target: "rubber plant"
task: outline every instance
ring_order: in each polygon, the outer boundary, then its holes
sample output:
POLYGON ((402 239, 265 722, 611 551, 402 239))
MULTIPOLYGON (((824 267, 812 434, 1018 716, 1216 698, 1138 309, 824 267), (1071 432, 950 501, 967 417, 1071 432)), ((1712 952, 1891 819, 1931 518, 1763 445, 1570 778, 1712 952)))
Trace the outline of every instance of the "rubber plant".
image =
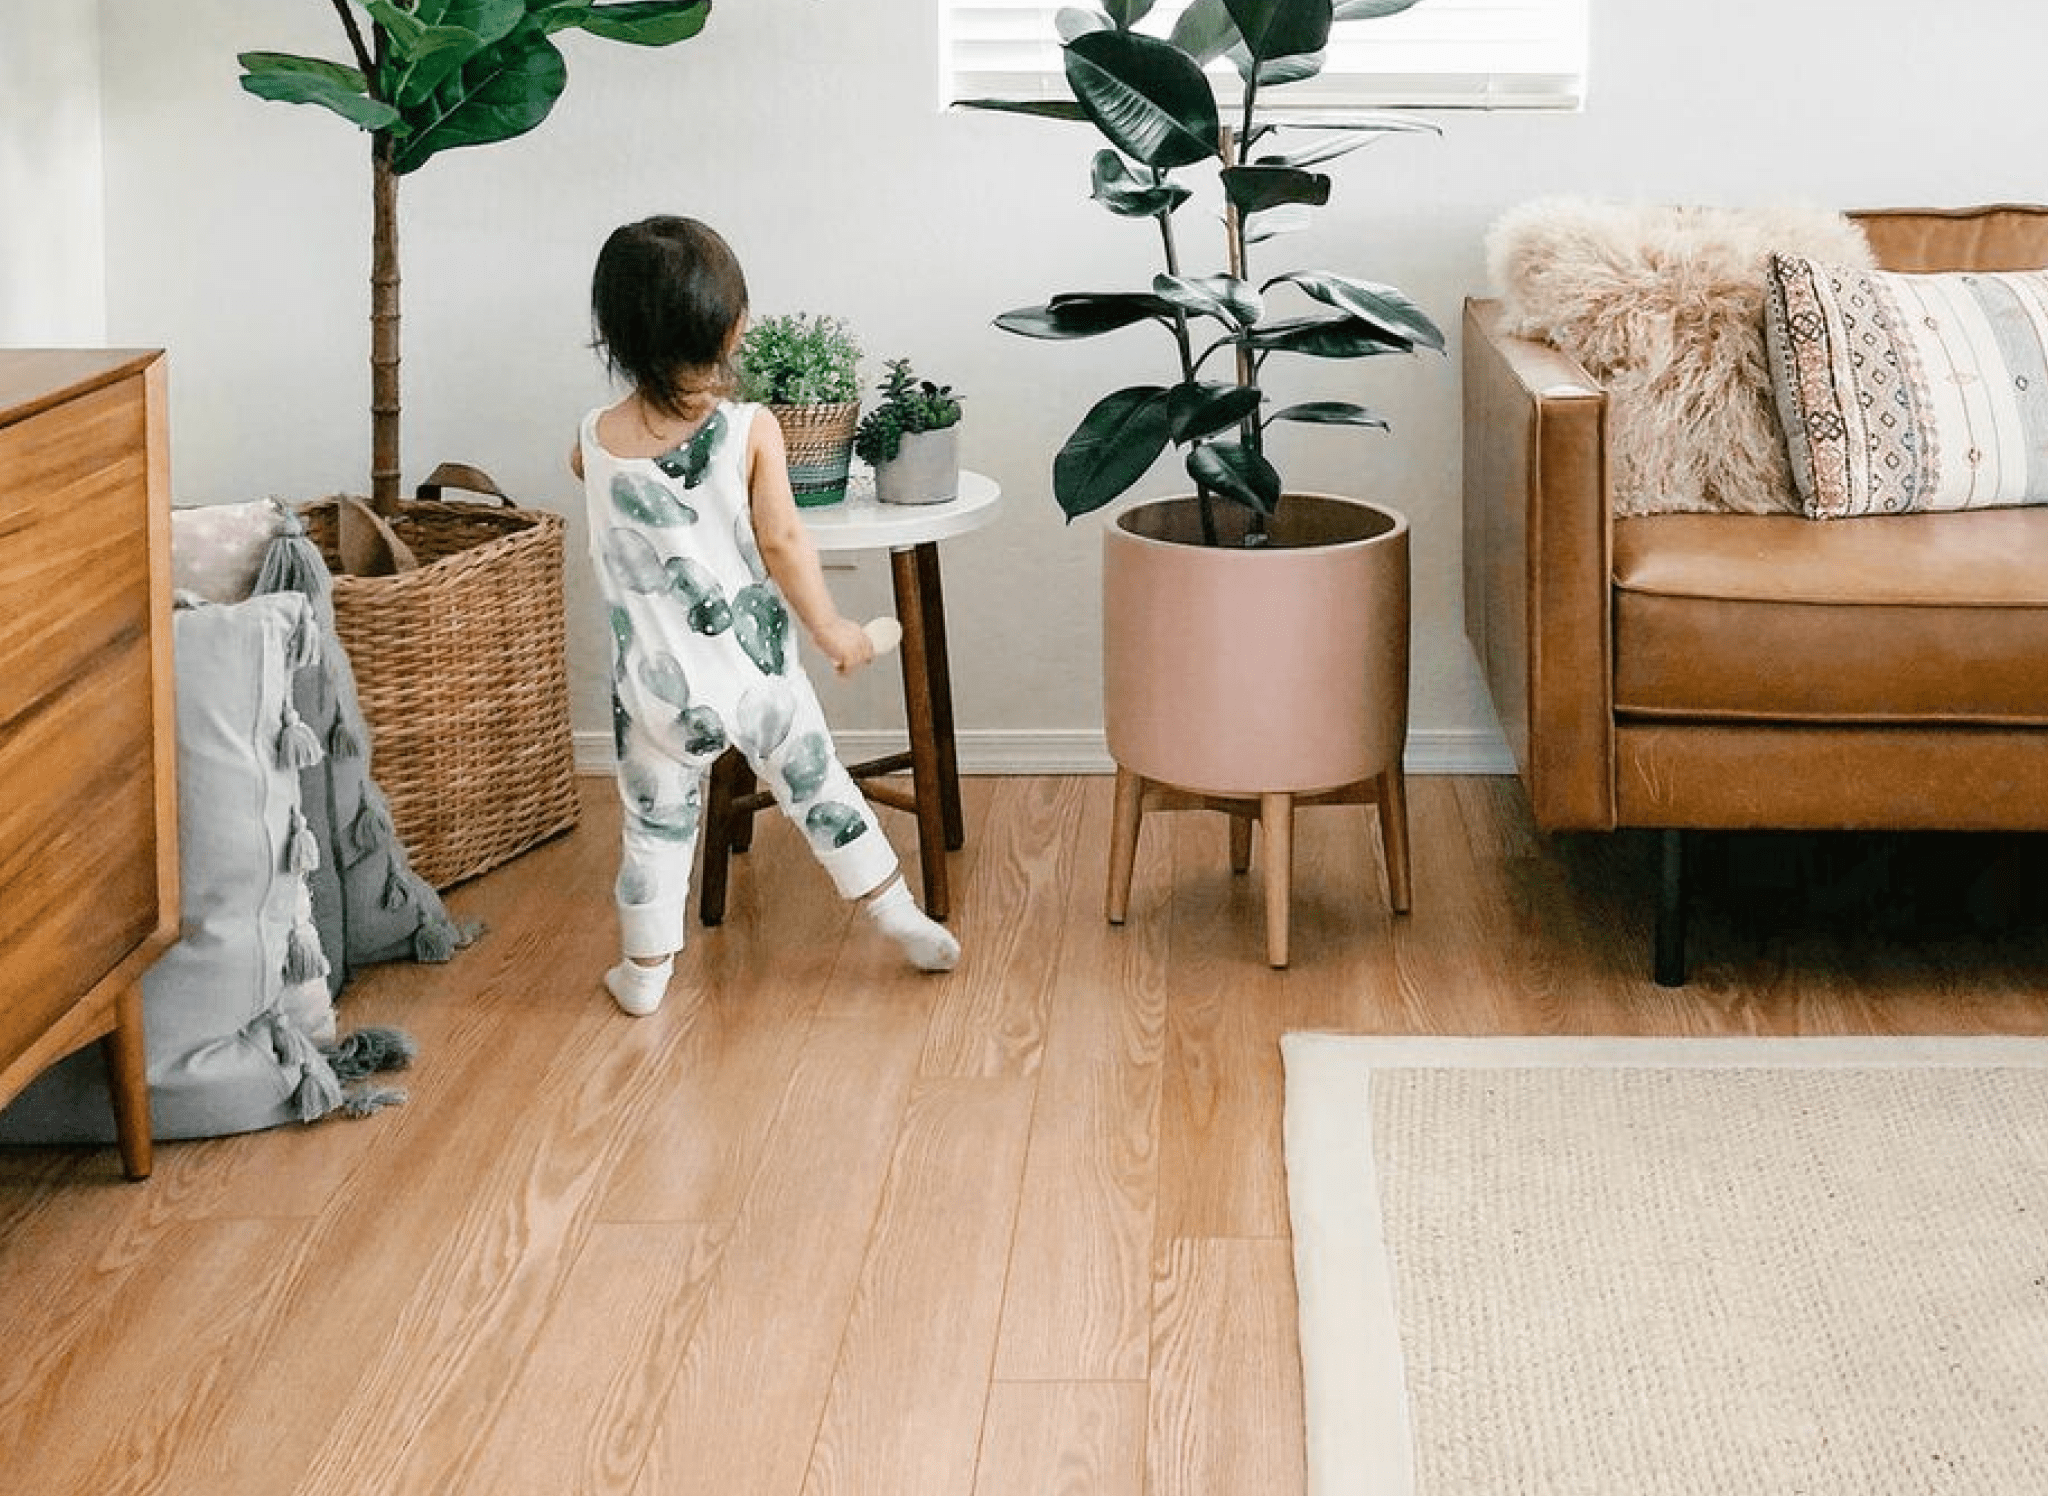
POLYGON ((398 182, 444 150, 512 139, 542 124, 567 84, 566 63, 552 36, 573 28, 607 40, 648 47, 668 46, 698 35, 709 17, 712 0, 332 0, 351 58, 346 63, 268 51, 240 53, 242 87, 263 99, 323 107, 370 134, 373 208, 371 266, 372 508, 387 515, 397 510, 400 493, 400 284, 397 221, 398 182))
POLYGON ((1206 543, 1220 543, 1214 505, 1221 500, 1248 508, 1245 544, 1262 545, 1285 484, 1266 451, 1268 429, 1279 422, 1386 429, 1386 420, 1350 400, 1314 400, 1269 410, 1259 379, 1274 356, 1339 360, 1444 348, 1443 332, 1417 304, 1394 287, 1322 270, 1290 269, 1254 279, 1252 248, 1305 222, 1310 209, 1327 204, 1333 184, 1317 167, 1392 132, 1436 131, 1434 124, 1390 112, 1274 111, 1269 93, 1319 74, 1332 26, 1409 10, 1418 0, 1192 0, 1164 37, 1139 30, 1153 0, 1103 0, 1102 9, 1063 8, 1058 18, 1071 101, 963 100, 964 106, 1090 122, 1109 143, 1093 156, 1093 198, 1113 214, 1156 224, 1163 266, 1144 290, 1068 292, 997 317, 998 327, 1033 339, 1086 339, 1147 323, 1168 333, 1177 355, 1174 381, 1121 388, 1096 401, 1054 458, 1053 495, 1070 520, 1114 501, 1141 478, 1170 445, 1179 447, 1198 494, 1206 543), (1195 194, 1176 174, 1197 167, 1216 170, 1222 199, 1224 264, 1206 274, 1189 273, 1183 262, 1175 215, 1195 194), (1228 101, 1206 68, 1221 57, 1234 64, 1237 97, 1228 101))

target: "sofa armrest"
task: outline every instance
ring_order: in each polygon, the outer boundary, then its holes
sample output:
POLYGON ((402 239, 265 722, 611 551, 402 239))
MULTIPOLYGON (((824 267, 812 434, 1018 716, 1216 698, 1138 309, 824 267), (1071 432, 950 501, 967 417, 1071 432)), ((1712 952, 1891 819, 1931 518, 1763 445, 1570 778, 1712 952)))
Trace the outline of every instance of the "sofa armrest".
POLYGON ((1499 302, 1467 300, 1463 338, 1464 502, 1463 555, 1466 627, 1541 828, 1610 830, 1615 826, 1611 600, 1611 509, 1606 466, 1606 395, 1577 362, 1548 344, 1503 334, 1499 302))

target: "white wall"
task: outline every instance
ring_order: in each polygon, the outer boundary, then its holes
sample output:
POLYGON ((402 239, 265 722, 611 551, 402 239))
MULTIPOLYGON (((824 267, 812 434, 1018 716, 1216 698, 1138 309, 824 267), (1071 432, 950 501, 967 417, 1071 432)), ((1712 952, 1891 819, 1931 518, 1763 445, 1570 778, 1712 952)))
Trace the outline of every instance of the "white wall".
MULTIPOLYGON (((1160 374, 1162 352, 1140 331, 1076 346, 1024 342, 991 329, 993 314, 1064 289, 1142 287, 1153 270, 1149 230, 1108 217, 1086 199, 1092 135, 1082 127, 936 110, 933 0, 722 0, 702 38, 669 50, 639 51, 569 36, 570 89, 551 121, 522 141, 441 156, 403 184, 408 474, 450 457, 484 465, 524 501, 574 511, 563 459, 577 416, 605 393, 585 344, 588 266, 612 226, 657 210, 692 213, 723 229, 747 264, 757 310, 836 310, 856 323, 873 358, 904 354, 967 392, 966 458, 1005 485, 1003 518, 945 550, 957 702, 970 767, 1086 741, 1098 729, 1096 520, 1065 528, 1046 491, 1049 456, 1094 396, 1160 374)), ((1313 232, 1275 247, 1274 256, 1400 284, 1455 330, 1461 297, 1485 291, 1481 235, 1502 208, 1533 195, 1561 192, 1735 203, 1787 196, 1850 206, 2048 198, 2039 79, 2048 15, 2034 0, 1987 0, 1946 10, 1900 0, 1728 0, 1713 7, 1595 0, 1591 103, 1573 116, 1443 115, 1444 138, 1392 139, 1336 165, 1336 197, 1313 232)), ((100 0, 109 337, 172 350, 174 468, 182 501, 361 490, 367 472, 367 144, 331 115, 256 102, 237 89, 234 53, 258 47, 342 55, 331 10, 316 0, 100 0)), ((1394 434, 1319 433, 1285 464, 1296 485, 1364 491, 1408 512, 1415 534, 1415 764, 1487 763, 1498 744, 1459 624, 1459 367, 1452 357, 1318 366, 1318 392, 1360 399, 1392 417, 1394 434)), ((580 573, 571 599, 578 727, 603 741, 601 640, 580 573)), ((828 702, 842 729, 887 726, 901 710, 879 671, 828 702)), ((870 560, 835 578, 852 612, 885 604, 885 569, 870 560)), ((3 136, 17 150, 44 127, 9 106, 3 136)))
POLYGON ((96 346, 106 340, 103 248, 101 112, 97 13, 92 5, 50 5, 44 0, 0 0, 0 346, 96 346))

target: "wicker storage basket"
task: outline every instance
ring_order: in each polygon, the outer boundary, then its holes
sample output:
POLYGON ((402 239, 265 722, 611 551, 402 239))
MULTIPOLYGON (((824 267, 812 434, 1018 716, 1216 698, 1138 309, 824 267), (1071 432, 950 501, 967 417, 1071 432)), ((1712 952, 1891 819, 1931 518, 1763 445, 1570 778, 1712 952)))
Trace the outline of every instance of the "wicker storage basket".
POLYGON ((563 578, 565 523, 558 514, 514 507, 484 474, 452 464, 436 471, 387 523, 418 559, 418 569, 384 577, 342 575, 339 562, 337 504, 331 499, 304 506, 306 527, 332 570, 337 631, 350 660, 372 738, 372 774, 389 803, 395 828, 415 871, 438 890, 479 874, 575 824, 578 815, 566 667, 566 626, 563 578), (446 502, 438 497, 443 485, 486 493, 498 503, 446 502))
POLYGON ((846 497, 854 442, 860 414, 859 400, 837 404, 770 406, 784 433, 789 474, 795 500, 800 506, 815 507, 839 502, 846 497))

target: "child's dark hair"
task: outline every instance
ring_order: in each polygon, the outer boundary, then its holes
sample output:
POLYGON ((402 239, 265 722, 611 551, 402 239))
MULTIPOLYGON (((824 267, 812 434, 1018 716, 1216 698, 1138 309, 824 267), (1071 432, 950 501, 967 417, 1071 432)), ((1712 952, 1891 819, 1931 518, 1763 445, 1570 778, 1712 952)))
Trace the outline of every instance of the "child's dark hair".
POLYGON ((730 248, 716 232, 694 219, 663 215, 620 227, 610 235, 599 254, 593 277, 591 304, 596 343, 611 373, 630 382, 651 407, 677 418, 692 414, 683 408, 693 395, 728 392, 732 381, 726 358, 731 334, 747 313, 748 297, 743 271, 730 248))

